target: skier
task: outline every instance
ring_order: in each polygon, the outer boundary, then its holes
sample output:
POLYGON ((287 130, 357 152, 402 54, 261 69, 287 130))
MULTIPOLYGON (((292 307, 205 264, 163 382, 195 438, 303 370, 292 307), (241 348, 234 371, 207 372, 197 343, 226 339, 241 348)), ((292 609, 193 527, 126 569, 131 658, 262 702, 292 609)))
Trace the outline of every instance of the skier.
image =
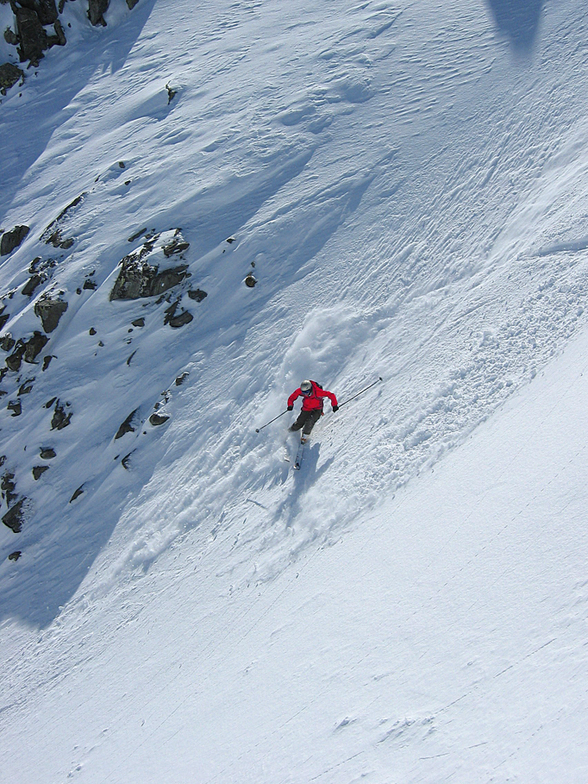
POLYGON ((323 413, 324 397, 328 397, 331 403, 333 412, 337 411, 339 406, 335 394, 322 388, 318 383, 311 380, 304 380, 298 389, 293 392, 288 399, 287 410, 292 411, 294 402, 299 396, 303 397, 302 409, 297 419, 289 428, 290 431, 299 431, 302 427, 302 439, 306 440, 310 434, 315 424, 323 413))

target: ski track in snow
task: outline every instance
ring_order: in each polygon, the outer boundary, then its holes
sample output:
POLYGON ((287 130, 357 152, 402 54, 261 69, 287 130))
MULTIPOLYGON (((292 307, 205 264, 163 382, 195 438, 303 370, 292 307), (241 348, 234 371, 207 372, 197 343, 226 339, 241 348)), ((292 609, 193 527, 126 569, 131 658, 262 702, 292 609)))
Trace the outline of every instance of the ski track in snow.
MULTIPOLYGON (((26 82, 2 100, 4 180, 0 203, 2 229, 27 222, 32 229, 22 246, 0 262, 1 295, 11 318, 1 332, 27 336, 40 327, 32 305, 43 290, 65 292, 69 306, 42 355, 55 357, 45 372, 33 364, 2 379, 3 401, 22 400, 23 414, 0 411, 5 466, 32 505, 21 535, 2 527, 0 577, 8 652, 4 664, 13 679, 1 708, 10 716, 26 709, 20 692, 59 688, 72 667, 82 667, 93 612, 115 613, 117 622, 91 650, 106 657, 120 634, 129 634, 147 610, 136 586, 152 585, 157 602, 157 564, 165 561, 174 597, 189 574, 209 574, 226 602, 227 628, 234 628, 230 595, 238 590, 261 591, 319 550, 356 531, 368 513, 439 462, 543 369, 585 325, 588 296, 588 159, 585 66, 586 15, 581 2, 545 7, 535 50, 516 56, 496 33, 487 6, 467 2, 347 3, 332 12, 308 2, 166 3, 142 0, 131 13, 114 6, 106 29, 90 30, 77 4, 66 4, 72 27, 65 50, 52 49, 26 82), (143 241, 128 239, 142 229, 164 231, 178 227, 189 242, 190 284, 208 292, 203 302, 180 299, 195 319, 177 331, 163 325, 166 301, 109 302, 119 261, 143 241), (287 415, 257 435, 254 429, 278 414, 301 378, 314 377, 343 401, 380 376, 383 381, 317 425, 299 473, 283 460, 287 415), (21 294, 33 258, 54 259, 51 278, 30 298, 21 294), (45 229, 81 194, 59 225, 76 241, 69 250, 53 249, 40 239, 45 229), (46 403, 55 397, 72 405, 71 426, 52 432, 46 403), (44 447, 53 446, 58 455, 38 481, 31 474, 44 447), (117 428, 136 409, 137 429, 114 441, 117 428), (147 422, 154 408, 171 418, 158 429, 147 422), (76 293, 91 272, 98 288, 76 293), (252 290, 242 284, 249 271, 260 281, 252 290), (6 560, 16 547, 24 552, 17 564, 6 560), (31 393, 16 393, 34 377, 31 393), (141 316, 146 327, 130 327, 141 316)), ((434 731, 436 719, 388 716, 369 730, 376 743, 419 744, 434 731)), ((338 781, 336 761, 315 780, 338 781)), ((151 695, 146 721, 156 721, 156 695, 151 695)), ((340 733, 356 722, 342 716, 340 733)), ((150 669, 141 685, 157 681, 150 669)))

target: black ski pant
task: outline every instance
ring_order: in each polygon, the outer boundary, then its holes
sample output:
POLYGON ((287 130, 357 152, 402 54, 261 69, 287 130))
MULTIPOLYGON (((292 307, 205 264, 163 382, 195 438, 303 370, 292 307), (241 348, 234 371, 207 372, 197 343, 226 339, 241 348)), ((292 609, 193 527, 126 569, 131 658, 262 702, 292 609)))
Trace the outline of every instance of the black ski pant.
POLYGON ((321 409, 313 409, 315 410, 306 411, 302 410, 294 423, 290 427, 290 431, 297 431, 303 428, 303 434, 308 435, 310 434, 314 426, 322 414, 321 409))

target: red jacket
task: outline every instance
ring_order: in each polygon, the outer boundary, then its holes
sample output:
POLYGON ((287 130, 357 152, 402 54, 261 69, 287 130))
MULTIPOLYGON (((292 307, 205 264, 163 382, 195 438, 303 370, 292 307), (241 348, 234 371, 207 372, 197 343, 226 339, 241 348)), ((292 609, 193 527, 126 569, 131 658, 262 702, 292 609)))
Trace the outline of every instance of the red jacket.
POLYGON ((310 395, 304 395, 299 387, 289 396, 287 405, 292 406, 295 400, 301 396, 303 397, 302 410, 307 411, 315 410, 323 408, 323 400, 326 396, 330 401, 332 406, 338 406, 336 395, 331 392, 321 388, 314 382, 312 382, 312 391, 310 395))

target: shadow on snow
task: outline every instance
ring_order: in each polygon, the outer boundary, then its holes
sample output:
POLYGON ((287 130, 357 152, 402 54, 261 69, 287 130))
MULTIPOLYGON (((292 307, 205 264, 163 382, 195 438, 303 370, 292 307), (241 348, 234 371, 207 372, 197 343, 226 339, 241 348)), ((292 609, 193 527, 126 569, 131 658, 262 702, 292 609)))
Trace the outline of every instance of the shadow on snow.
POLYGON ((494 18, 497 26, 501 32, 507 36, 513 49, 520 54, 531 50, 537 35, 544 0, 486 0, 494 18))

